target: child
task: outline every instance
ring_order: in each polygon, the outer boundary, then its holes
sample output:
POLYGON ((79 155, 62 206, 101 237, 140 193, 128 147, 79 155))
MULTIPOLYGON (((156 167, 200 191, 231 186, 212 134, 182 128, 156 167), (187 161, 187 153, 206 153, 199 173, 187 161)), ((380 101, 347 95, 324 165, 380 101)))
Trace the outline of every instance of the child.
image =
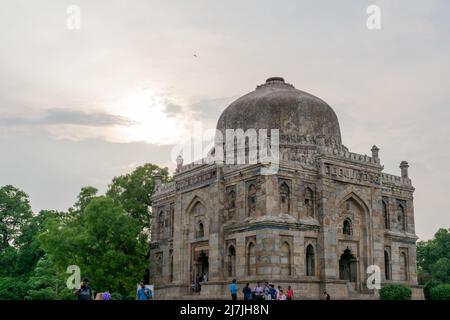
POLYGON ((287 298, 282 289, 279 291, 279 295, 278 300, 286 300, 287 298))

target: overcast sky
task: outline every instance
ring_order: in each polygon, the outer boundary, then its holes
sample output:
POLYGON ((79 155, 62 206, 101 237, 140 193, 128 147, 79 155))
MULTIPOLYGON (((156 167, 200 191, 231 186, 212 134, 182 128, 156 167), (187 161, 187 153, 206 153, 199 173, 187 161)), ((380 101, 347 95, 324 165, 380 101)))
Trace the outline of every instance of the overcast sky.
POLYGON ((403 160, 410 162, 410 175, 416 188, 415 195, 416 232, 421 239, 429 239, 439 227, 450 228, 449 193, 450 167, 450 1, 434 1, 255 1, 142 1, 21 0, 0 2, 0 185, 11 184, 23 189, 30 195, 33 209, 66 209, 73 204, 81 186, 92 185, 104 191, 113 177, 130 171, 138 165, 150 162, 174 168, 171 158, 173 145, 191 134, 192 122, 197 121, 205 128, 214 128, 221 111, 234 99, 252 90, 271 76, 282 76, 297 88, 320 97, 332 106, 339 117, 344 144, 353 152, 369 154, 373 143, 380 147, 380 156, 386 172, 400 175, 399 163, 403 160), (381 31, 366 28, 367 8, 372 3, 381 8, 381 31), (81 10, 80 29, 69 29, 67 7, 77 5, 81 10))

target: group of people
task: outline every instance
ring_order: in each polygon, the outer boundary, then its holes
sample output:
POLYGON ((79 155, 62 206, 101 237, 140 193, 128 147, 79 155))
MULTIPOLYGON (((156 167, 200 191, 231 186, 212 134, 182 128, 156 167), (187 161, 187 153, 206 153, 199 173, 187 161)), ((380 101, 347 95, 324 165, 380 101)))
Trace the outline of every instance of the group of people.
POLYGON ((200 292, 201 290, 201 285, 208 282, 208 276, 206 272, 201 273, 203 274, 197 274, 194 280, 192 281, 191 286, 191 290, 195 292, 200 292))
MULTIPOLYGON (((264 287, 258 282, 256 286, 252 289, 248 282, 242 290, 244 300, 293 300, 294 296, 294 293, 290 285, 287 289, 285 292, 281 286, 275 288, 274 284, 270 284, 266 281, 264 287)), ((232 300, 237 300, 238 289, 239 290, 236 279, 233 279, 230 285, 230 291, 232 300)), ((325 291, 324 293, 324 297, 327 301, 331 299, 330 294, 325 291)))
MULTIPOLYGON (((290 285, 287 289, 285 292, 281 286, 275 288, 274 284, 270 284, 266 281, 264 287, 258 282, 256 286, 252 289, 248 282, 242 290, 244 300, 292 300, 294 297, 294 293, 290 285)), ((236 279, 234 279, 230 285, 230 291, 232 300, 237 300, 238 288, 236 279)))
MULTIPOLYGON (((78 300, 94 300, 94 295, 92 290, 89 284, 89 281, 86 277, 80 284, 80 288, 75 291, 78 300)), ((138 289, 136 293, 136 300, 153 300, 153 294, 152 290, 145 286, 144 282, 141 282, 138 289)), ((96 293, 95 300, 111 300, 111 294, 108 292, 104 292, 100 293, 96 293)))

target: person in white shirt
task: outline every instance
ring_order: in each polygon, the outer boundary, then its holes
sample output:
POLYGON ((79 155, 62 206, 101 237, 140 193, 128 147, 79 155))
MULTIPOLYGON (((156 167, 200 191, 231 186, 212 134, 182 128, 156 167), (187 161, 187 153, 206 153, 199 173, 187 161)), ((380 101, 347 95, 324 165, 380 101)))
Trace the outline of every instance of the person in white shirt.
POLYGON ((263 286, 262 288, 259 282, 258 282, 256 287, 255 288, 254 292, 255 294, 255 298, 256 300, 260 300, 263 299, 263 293, 264 291, 263 286))

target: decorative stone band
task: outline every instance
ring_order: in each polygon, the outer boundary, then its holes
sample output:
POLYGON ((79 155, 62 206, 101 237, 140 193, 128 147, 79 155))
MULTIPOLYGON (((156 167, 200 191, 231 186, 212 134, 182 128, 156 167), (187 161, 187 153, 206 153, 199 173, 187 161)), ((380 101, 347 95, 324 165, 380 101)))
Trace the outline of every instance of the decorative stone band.
POLYGON ((349 150, 340 149, 329 147, 321 147, 320 150, 321 154, 330 155, 347 160, 349 160, 353 162, 361 163, 375 165, 380 165, 380 163, 379 159, 375 159, 369 156, 351 152, 347 151, 349 150))
POLYGON ((173 182, 168 183, 162 184, 157 187, 156 186, 155 193, 160 194, 174 192, 175 190, 175 183, 173 182))
POLYGON ((360 169, 354 169, 342 166, 326 163, 324 165, 324 174, 329 177, 333 179, 347 181, 351 181, 357 183, 366 183, 378 185, 380 184, 380 176, 378 172, 371 171, 360 169))
POLYGON ((321 228, 317 221, 297 221, 283 220, 273 216, 263 216, 263 217, 248 219, 242 222, 231 221, 224 225, 224 229, 232 233, 239 233, 251 231, 268 229, 289 230, 304 230, 302 231, 311 230, 317 231, 321 228))
POLYGON ((412 186, 411 179, 407 178, 402 178, 402 177, 389 174, 385 173, 382 173, 381 176, 381 180, 383 184, 391 184, 399 186, 405 186, 403 185, 412 186))

